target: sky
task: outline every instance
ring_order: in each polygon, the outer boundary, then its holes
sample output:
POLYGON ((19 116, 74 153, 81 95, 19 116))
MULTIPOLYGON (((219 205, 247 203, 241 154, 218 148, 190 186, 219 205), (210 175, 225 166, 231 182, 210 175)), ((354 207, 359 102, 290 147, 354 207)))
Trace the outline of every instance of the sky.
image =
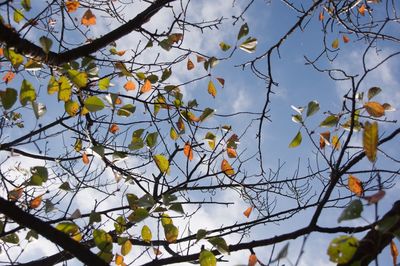
MULTIPOLYGON (((242 114, 226 118, 219 115, 243 112, 260 113, 266 98, 266 81, 257 78, 248 67, 242 69, 239 65, 260 55, 281 38, 296 19, 295 13, 280 1, 269 1, 255 0, 245 14, 234 24, 233 15, 237 16, 249 1, 234 1, 218 0, 191 1, 188 8, 187 19, 196 22, 210 20, 223 17, 222 24, 216 29, 206 29, 202 32, 194 28, 187 31, 181 47, 219 58, 226 57, 230 53, 221 51, 218 44, 222 41, 234 46, 240 26, 247 22, 250 30, 249 36, 256 38, 258 42, 255 53, 249 53, 239 50, 228 60, 221 60, 213 71, 213 77, 223 77, 226 83, 223 89, 218 85, 215 99, 207 93, 208 78, 181 87, 185 102, 196 97, 200 108, 210 107, 216 110, 216 114, 206 122, 209 127, 229 124, 240 137, 239 152, 243 152, 243 158, 249 158, 257 152, 256 136, 258 128, 257 115, 242 114)), ((307 173, 308 161, 315 168, 315 150, 304 133, 301 146, 294 148, 287 147, 301 127, 292 121, 292 115, 297 113, 292 107, 306 106, 312 99, 319 102, 321 111, 307 120, 310 129, 320 133, 319 124, 326 116, 325 112, 340 112, 343 96, 351 87, 347 81, 334 82, 325 73, 321 73, 306 64, 305 57, 314 58, 321 52, 324 38, 317 12, 308 22, 304 29, 295 31, 280 47, 278 55, 275 51, 272 57, 272 72, 275 80, 279 85, 274 87, 268 114, 271 121, 266 121, 262 130, 262 144, 263 162, 265 169, 275 171, 283 164, 280 174, 282 178, 295 176, 297 169, 301 175, 307 173)), ((228 206, 203 206, 190 221, 192 230, 207 229, 249 220, 242 213, 251 203, 234 191, 223 191, 214 196, 216 200, 235 203, 228 206)), ((375 99, 381 103, 388 102, 398 111, 400 99, 399 84, 399 60, 393 59, 388 61, 369 75, 362 84, 363 92, 374 86, 379 86, 384 91, 375 99)), ((346 69, 350 73, 359 74, 362 66, 362 53, 365 43, 350 34, 350 43, 341 42, 338 50, 330 55, 338 54, 334 61, 322 60, 321 67, 346 69)), ((288 220, 257 227, 246 235, 243 241, 267 238, 297 229, 307 224, 312 211, 307 210, 288 220)), ((336 235, 325 235, 314 233, 309 238, 299 265, 333 265, 326 254, 329 243, 336 235)), ((106 198, 103 193, 95 190, 88 190, 84 193, 78 193, 69 209, 70 215, 77 207, 83 214, 93 209, 95 199, 100 200, 106 198)), ((185 61, 174 68, 170 82, 179 84, 203 75, 206 71, 196 62, 194 53, 188 57, 195 63, 195 70, 187 71, 185 61)), ((47 114, 36 121, 26 121, 27 130, 35 128, 38 123, 46 124, 64 112, 50 102, 51 96, 41 94, 39 100, 47 105, 47 114)), ((101 203, 101 210, 121 204, 121 195, 126 192, 137 193, 137 188, 120 183, 110 186, 111 197, 101 203)), ((38 245, 28 244, 20 259, 25 262, 40 254, 51 255, 58 249, 41 238, 38 245)), ((366 62, 370 68, 379 60, 396 51, 397 46, 390 43, 380 43, 378 48, 369 53, 366 62)), ((152 62, 156 56, 163 60, 174 58, 181 53, 173 50, 166 52, 158 47, 143 53, 138 60, 142 63, 152 62)), ((162 29, 171 21, 170 11, 162 11, 144 26, 147 30, 162 29)), ((117 27, 118 23, 110 19, 99 20, 97 25, 89 29, 89 36, 97 37, 117 27)), ((383 215, 397 198, 399 187, 396 182, 379 205, 379 214, 383 215)), ((220 265, 247 265, 249 251, 239 251, 225 257, 230 261, 220 265)), ((283 259, 279 265, 295 263, 302 242, 300 238, 290 242, 288 259, 283 259)), ((274 247, 254 249, 258 257, 263 263, 268 261, 274 248, 273 258, 285 243, 279 243, 274 247)), ((118 50, 132 50, 140 37, 133 33, 116 42, 118 50)), ((342 210, 330 209, 323 212, 319 224, 329 226, 337 219, 342 210)), ((250 176, 259 172, 259 163, 253 158, 245 163, 246 174, 250 176)), ((325 38, 329 46, 335 38, 341 38, 340 25, 334 25, 325 38)), ((392 144, 384 146, 385 152, 397 157, 399 140, 395 139, 392 144)), ((382 266, 391 264, 390 252, 385 249, 379 259, 382 266)), ((366 206, 362 217, 369 222, 374 218, 373 206, 366 206)), ((279 198, 276 210, 293 207, 293 202, 279 198)), ((22 164, 25 169, 43 163, 31 160, 23 160, 22 164)), ((224 237, 228 244, 239 242, 240 234, 224 237)), ((381 133, 389 133, 398 124, 388 124, 379 129, 381 133)), ((309 194, 318 193, 321 187, 314 179, 309 194)), ((114 178, 111 171, 106 170, 100 184, 114 178)), ((362 139, 358 132, 352 141, 352 145, 362 145, 362 139)), ((140 163, 137 158, 130 158, 120 164, 133 165, 140 163)), ((342 223, 354 226, 366 223, 361 219, 342 223)), ((0 168, 7 169, 15 166, 15 160, 9 160, 0 168)), ((183 220, 176 219, 182 235, 186 233, 183 220)), ((260 60, 257 65, 261 71, 266 71, 266 60, 260 60)), ((387 112, 388 120, 397 119, 399 112, 387 112)), ((153 164, 143 169, 149 174, 157 172, 153 164)), ((377 165, 384 167, 393 167, 379 157, 377 165)), ((364 159, 359 167, 369 169, 372 165, 364 159)), ((21 131, 2 139, 8 141, 25 132, 21 131)), ((255 209, 249 219, 254 219, 262 215, 255 209)), ((134 250, 132 259, 145 250, 139 248, 134 250)), ((72 136, 70 132, 62 132, 62 140, 72 136)), ((121 83, 116 83, 113 89, 123 91, 121 83)), ((131 265, 138 265, 146 260, 142 257, 131 265)), ((186 212, 195 211, 196 206, 187 206, 186 212)), ((68 37, 78 42, 72 30, 68 37)), ((100 159, 94 159, 94 165, 102 166, 100 159)), ((124 10, 124 15, 129 17, 131 10, 124 10)), ((394 34, 399 33, 396 27, 389 31, 394 34)), ((204 241, 196 245, 204 244, 209 249, 210 244, 204 241)), ((209 196, 195 195, 200 200, 209 196)), ((57 154, 57 145, 50 151, 57 154)), ((80 265, 74 259, 70 265, 80 265)), ((4 260, 5 253, 1 253, 0 261, 4 260)), ((112 224, 105 224, 106 228, 112 229, 112 224)), ((145 2, 138 2, 139 6, 146 6, 145 2)), ((80 17, 82 10, 73 16, 80 17)), ((137 113, 144 110, 139 105, 137 113)), ((42 84, 39 77, 35 84, 42 84)), ((33 33, 27 37, 34 39, 33 33)), ((192 250, 197 253, 200 247, 192 250)), ((31 110, 22 110, 28 114, 31 110)), ((153 229, 156 224, 149 224, 153 229)), ((8 154, 1 153, 2 158, 8 154)), ((27 148, 34 150, 33 146, 27 148)))

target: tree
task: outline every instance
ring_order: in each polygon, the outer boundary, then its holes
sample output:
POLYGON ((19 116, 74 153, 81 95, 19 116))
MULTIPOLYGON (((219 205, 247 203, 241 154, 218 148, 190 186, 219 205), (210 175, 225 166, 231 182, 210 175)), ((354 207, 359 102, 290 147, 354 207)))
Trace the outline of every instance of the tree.
POLYGON ((313 0, 300 3, 282 0, 278 3, 232 2, 232 15, 229 19, 218 15, 208 20, 198 16, 203 3, 180 0, 118 1, 53 0, 48 3, 6 0, 0 3, 1 76, 3 81, 0 93, 2 113, 0 139, 1 163, 0 231, 2 258, 10 264, 35 265, 51 265, 75 259, 88 265, 107 265, 112 262, 118 265, 162 265, 195 261, 203 266, 229 261, 229 254, 240 253, 249 265, 280 265, 284 259, 300 264, 310 235, 338 234, 319 253, 327 253, 331 261, 340 265, 366 265, 375 260, 378 265, 378 255, 385 247, 390 246, 395 265, 398 252, 394 240, 400 229, 400 203, 396 200, 391 208, 382 202, 393 199, 399 172, 398 152, 393 151, 400 129, 390 113, 396 103, 381 101, 386 89, 379 84, 368 86, 370 78, 399 56, 397 35, 398 7, 394 1, 313 0), (285 169, 283 162, 272 168, 266 159, 271 158, 264 132, 265 128, 273 130, 275 93, 280 91, 279 83, 292 77, 277 72, 288 41, 298 39, 315 44, 312 51, 295 50, 299 54, 306 54, 303 60, 315 75, 327 77, 332 84, 346 88, 343 97, 333 109, 325 109, 318 99, 301 98, 303 107, 293 107, 292 121, 299 125, 293 138, 284 148, 291 151, 302 148, 301 153, 314 156, 285 169), (230 96, 229 77, 222 67, 252 77, 254 84, 263 88, 261 106, 252 106, 251 110, 217 111, 211 99, 230 96), (244 19, 255 9, 276 8, 276 4, 291 16, 291 25, 265 46, 251 30, 253 26, 244 19), (227 206, 229 223, 216 221, 211 229, 201 220, 208 211, 214 215, 219 206, 227 206), (346 68, 342 61, 347 47, 356 47, 358 67, 346 68), (60 248, 50 255, 34 255, 35 242, 60 248), (235 31, 234 38, 226 39, 221 28, 235 31), (199 37, 211 46, 216 43, 219 47, 206 48, 199 45, 199 37), (288 248, 297 238, 301 241, 296 252, 288 248), (278 232, 259 233, 266 228, 278 228, 278 232), (355 222, 342 227, 349 219, 355 222))

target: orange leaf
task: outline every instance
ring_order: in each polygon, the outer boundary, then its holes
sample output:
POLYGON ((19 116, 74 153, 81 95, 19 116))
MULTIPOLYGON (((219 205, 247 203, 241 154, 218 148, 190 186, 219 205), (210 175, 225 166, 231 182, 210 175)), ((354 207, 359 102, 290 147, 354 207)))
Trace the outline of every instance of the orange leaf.
POLYGON ((376 102, 368 102, 364 104, 364 107, 369 114, 374 117, 380 117, 384 115, 385 113, 385 108, 380 103, 376 102))
POLYGON ((117 253, 116 252, 115 259, 115 264, 118 265, 122 265, 124 261, 124 260, 123 256, 122 256, 117 253))
POLYGON ((221 170, 228 176, 233 176, 235 174, 234 170, 231 166, 227 160, 223 159, 222 163, 221 164, 221 170))
POLYGON ((217 93, 217 91, 213 82, 210 80, 208 84, 208 93, 214 97, 214 99, 217 93))
POLYGON ((113 123, 109 129, 109 133, 110 132, 113 134, 115 134, 119 129, 118 125, 114 124, 113 123))
POLYGON ((191 70, 195 67, 193 63, 190 59, 188 59, 187 64, 187 69, 190 70, 191 70))
POLYGON ((8 193, 8 199, 11 201, 16 201, 21 197, 23 192, 23 188, 16 188, 14 189, 8 193))
POLYGON ((4 76, 2 80, 7 84, 15 77, 15 73, 14 73, 10 71, 8 71, 4 76))
POLYGON ((227 153, 229 158, 235 158, 237 157, 237 153, 235 149, 231 148, 227 148, 227 153))
POLYGON ((251 207, 249 207, 243 212, 244 216, 246 216, 248 219, 253 209, 252 205, 251 207))
POLYGON ((118 97, 118 99, 117 97, 114 104, 117 105, 121 104, 122 102, 121 98, 118 97))
POLYGON ((366 8, 365 4, 362 4, 361 7, 358 8, 358 12, 363 16, 365 15, 366 8))
POLYGON ((183 150, 186 157, 191 161, 193 158, 193 151, 191 145, 187 142, 186 141, 184 148, 184 150, 183 150))
POLYGON ((42 195, 36 197, 30 201, 30 208, 33 209, 34 209, 39 207, 42 201, 42 195))
POLYGON ((248 266, 254 266, 256 265, 258 260, 255 254, 254 253, 249 256, 248 266))
POLYGON ((128 91, 135 90, 136 88, 136 86, 134 82, 130 80, 128 80, 123 87, 124 87, 126 91, 128 91))
POLYGON ((75 0, 71 0, 73 1, 66 1, 65 6, 66 4, 67 10, 67 12, 70 13, 75 12, 78 8, 80 5, 79 1, 75 0))
POLYGON ((115 53, 119 56, 123 56, 125 54, 126 50, 120 50, 122 51, 118 51, 115 53))
POLYGON ((347 35, 343 35, 342 38, 344 43, 348 43, 350 40, 350 39, 347 35))
POLYGON ((319 14, 319 21, 322 21, 324 18, 324 13, 322 10, 319 14))
POLYGON ((89 164, 89 160, 88 155, 84 152, 82 155, 82 160, 84 164, 89 164))
POLYGON ((96 17, 89 8, 84 14, 81 20, 81 24, 85 25, 86 26, 95 25, 96 23, 96 17))
POLYGON ((370 196, 365 196, 364 199, 368 201, 368 204, 374 204, 380 201, 385 195, 385 191, 381 190, 380 190, 374 194, 370 196))
POLYGON ((341 146, 339 139, 337 135, 336 135, 332 137, 332 147, 337 150, 339 150, 341 146))
POLYGON ((392 254, 393 261, 393 265, 396 266, 397 264, 397 257, 399 254, 397 247, 394 242, 393 239, 390 244, 391 256, 392 254))
POLYGON ((198 63, 206 61, 207 60, 203 57, 198 55, 196 56, 197 60, 198 63))
POLYGON ((141 89, 141 92, 144 93, 149 92, 151 89, 151 82, 147 79, 146 79, 144 84, 141 89))
POLYGON ((0 56, 3 56, 4 54, 3 48, 0 48, 0 56))
POLYGON ((348 183, 349 190, 356 194, 357 196, 361 196, 363 193, 363 189, 361 181, 356 177, 349 174, 348 183))
POLYGON ((320 134, 320 142, 319 140, 320 145, 320 149, 324 149, 326 145, 329 145, 330 143, 330 133, 331 132, 327 131, 320 134))

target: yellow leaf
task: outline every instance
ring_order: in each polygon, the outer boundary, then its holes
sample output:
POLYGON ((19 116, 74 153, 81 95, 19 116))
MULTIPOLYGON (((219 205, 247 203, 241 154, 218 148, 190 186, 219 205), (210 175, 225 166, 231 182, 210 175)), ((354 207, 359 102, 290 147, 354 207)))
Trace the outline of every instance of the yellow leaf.
POLYGON ((117 253, 116 252, 115 259, 115 264, 118 265, 122 265, 124 261, 124 260, 123 256, 122 256, 117 253))
POLYGON ((75 0, 71 0, 73 1, 66 1, 65 6, 66 4, 67 10, 67 12, 70 13, 75 12, 78 8, 80 5, 79 1, 75 0))
POLYGON ((115 134, 119 129, 118 125, 114 124, 113 123, 109 129, 109 133, 110 132, 113 134, 115 134))
POLYGON ((393 261, 393 265, 396 266, 397 264, 397 258, 399 254, 397 247, 395 244, 396 243, 392 240, 390 244, 391 256, 392 254, 393 261))
POLYGON ((324 149, 326 145, 330 145, 330 133, 331 132, 327 131, 320 134, 320 136, 319 145, 320 143, 320 149, 324 149))
POLYGON ((367 121, 364 126, 363 139, 363 145, 364 151, 368 159, 373 163, 376 159, 377 152, 378 138, 378 126, 377 122, 372 123, 372 124, 367 121))
POLYGON ((86 153, 85 151, 82 155, 82 160, 84 164, 89 164, 89 162, 90 162, 87 154, 86 153))
POLYGON ((95 25, 96 23, 96 16, 94 15, 90 9, 88 9, 84 14, 81 20, 81 24, 82 24, 88 27, 89 26, 91 25, 95 25))
POLYGON ((214 97, 214 99, 217 93, 217 91, 213 82, 210 80, 208 84, 208 93, 214 97))
POLYGON ((222 163, 221 164, 221 170, 228 176, 233 176, 235 173, 234 169, 231 166, 227 160, 223 159, 222 163))
POLYGON ((144 225, 141 230, 141 234, 142 238, 145 242, 151 243, 150 242, 152 238, 152 233, 150 229, 147 225, 144 225))
POLYGON ((186 142, 184 147, 184 151, 183 149, 185 155, 190 161, 193 160, 193 151, 191 145, 187 142, 186 142))
POLYGON ((348 184, 349 190, 356 194, 357 196, 361 196, 363 193, 363 189, 361 181, 356 177, 352 175, 349 175, 348 182, 348 184))
POLYGON ((380 117, 384 115, 385 114, 385 110, 384 106, 377 102, 368 102, 364 104, 364 107, 369 114, 374 117, 380 117))
POLYGON ((144 83, 144 84, 141 89, 141 93, 145 93, 150 91, 151 89, 151 83, 147 78, 144 83))
POLYGON ((126 91, 128 91, 135 90, 136 88, 136 86, 134 82, 130 80, 129 80, 125 83, 124 87, 126 91))
POLYGON ((187 64, 187 69, 190 70, 191 70, 195 67, 193 63, 190 59, 188 59, 187 64))
POLYGON ((126 240, 121 247, 121 253, 124 257, 125 256, 130 252, 132 248, 132 244, 130 240, 126 240))
POLYGON ((249 258, 248 266, 254 266, 256 265, 258 260, 256 256, 257 255, 253 253, 253 254, 250 255, 249 258))
POLYGON ((252 205, 251 207, 249 207, 243 212, 244 216, 246 216, 248 219, 253 209, 252 205))
POLYGON ((30 208, 33 209, 34 209, 39 207, 42 201, 42 195, 36 197, 30 201, 30 208))
POLYGON ((334 135, 332 138, 332 145, 333 149, 339 150, 341 146, 339 139, 337 135, 334 135))
POLYGON ((332 43, 332 47, 333 49, 337 49, 339 46, 339 40, 337 37, 332 43))

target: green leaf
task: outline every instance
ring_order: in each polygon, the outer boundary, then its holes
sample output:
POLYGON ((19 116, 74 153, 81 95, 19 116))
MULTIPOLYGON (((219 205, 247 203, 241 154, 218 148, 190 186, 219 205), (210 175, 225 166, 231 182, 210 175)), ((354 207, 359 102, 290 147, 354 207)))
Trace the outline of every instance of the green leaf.
MULTIPOLYGON (((66 102, 70 100, 72 96, 72 89, 68 79, 65 76, 61 76, 59 80, 57 83, 58 93, 58 100, 66 102)), ((54 89, 55 88, 51 89, 54 90, 54 89)), ((48 90, 49 92, 49 89, 48 90)))
POLYGON ((139 80, 145 80, 146 79, 146 75, 142 72, 137 72, 136 75, 139 80))
POLYGON ((208 240, 218 251, 224 254, 229 254, 229 248, 226 242, 223 238, 219 237, 213 237, 208 240))
POLYGON ((81 240, 82 236, 79 230, 79 228, 75 223, 71 222, 60 222, 56 227, 56 229, 68 235, 74 239, 74 240, 79 241, 81 240))
POLYGON ((158 136, 158 132, 152 132, 154 133, 149 133, 146 138, 146 143, 149 148, 153 148, 156 145, 158 136))
POLYGON ((112 251, 113 243, 112 237, 108 233, 103 230, 99 229, 95 229, 93 232, 93 237, 95 245, 102 251, 105 252, 110 252, 112 251))
POLYGON ((169 175, 170 173, 170 165, 168 159, 163 155, 160 154, 153 156, 153 158, 157 166, 161 172, 165 174, 165 173, 169 175))
POLYGON ((175 225, 171 224, 166 224, 164 227, 164 231, 166 240, 170 243, 172 243, 176 242, 177 239, 179 234, 179 230, 178 229, 175 225))
POLYGON ((66 101, 64 105, 65 111, 66 111, 68 115, 73 116, 74 116, 78 113, 79 109, 79 104, 75 101, 67 101, 67 103, 66 101))
POLYGON ((208 118, 213 114, 215 110, 210 108, 205 108, 203 112, 200 116, 199 118, 201 122, 202 122, 208 118))
POLYGON ((331 115, 329 116, 322 121, 319 126, 322 127, 331 127, 336 126, 339 121, 339 117, 335 115, 331 115))
POLYGON ((162 82, 166 80, 171 76, 172 72, 171 68, 167 68, 166 70, 165 68, 162 74, 160 82, 162 82))
POLYGON ((78 88, 83 88, 87 86, 88 80, 88 76, 86 72, 80 72, 76 70, 72 69, 71 69, 67 71, 68 75, 69 78, 74 85, 78 88))
POLYGON ((335 263, 341 264, 345 264, 350 261, 357 249, 358 245, 358 241, 355 237, 344 235, 345 236, 340 236, 335 238, 331 241, 327 251, 327 253, 329 256, 331 261, 335 263))
POLYGON ((361 200, 357 199, 355 200, 353 200, 342 212, 339 218, 338 219, 338 223, 339 223, 344 220, 350 220, 355 219, 361 217, 361 214, 363 210, 363 206, 361 200))
POLYGON ((105 155, 104 147, 101 145, 97 145, 92 147, 92 151, 99 155, 100 157, 104 157, 105 155))
POLYGON ((114 227, 117 234, 119 235, 125 232, 127 228, 127 226, 126 228, 127 223, 124 217, 125 216, 119 216, 116 220, 115 224, 114 222, 114 227))
POLYGON ((258 42, 256 38, 249 37, 238 47, 242 50, 249 53, 253 53, 255 50, 258 42))
POLYGON ((136 206, 147 208, 152 208, 156 203, 151 194, 145 194, 145 195, 138 199, 136 204, 138 205, 136 206))
POLYGON ((91 211, 89 218, 89 224, 98 223, 102 222, 101 221, 101 214, 94 211, 91 211))
POLYGON ((22 21, 24 17, 23 12, 23 10, 21 10, 15 9, 14 11, 13 18, 16 23, 18 23, 22 21))
POLYGON ((131 104, 127 104, 123 106, 118 110, 117 115, 122 116, 128 117, 135 112, 136 108, 134 105, 131 104))
POLYGON ((27 242, 31 242, 35 239, 38 239, 39 237, 38 233, 36 231, 32 230, 30 230, 26 235, 25 239, 29 241, 27 242))
POLYGON ((164 50, 168 51, 172 48, 172 44, 173 44, 169 39, 165 39, 161 41, 160 40, 159 44, 164 50))
POLYGON ((104 102, 101 100, 96 96, 89 96, 84 102, 84 106, 91 112, 96 112, 102 110, 105 106, 104 102))
POLYGON ((242 25, 240 29, 238 34, 237 39, 238 40, 245 36, 249 33, 249 28, 247 23, 246 23, 242 25))
POLYGON ((38 166, 34 166, 36 167, 32 167, 30 171, 31 171, 32 177, 31 175, 30 183, 31 185, 40 186, 45 182, 48 180, 48 171, 46 167, 38 166))
POLYGON ((300 131, 299 131, 290 143, 289 146, 289 148, 293 148, 299 146, 301 144, 302 140, 302 136, 300 131))
POLYGON ((46 113, 47 109, 45 105, 41 103, 33 102, 32 101, 32 106, 36 119, 38 119, 44 115, 46 113))
POLYGON ((62 183, 59 187, 59 189, 61 189, 67 191, 71 191, 71 188, 69 183, 67 182, 62 183))
POLYGON ((4 91, 0 91, 0 97, 2 104, 3 108, 6 110, 10 109, 15 103, 17 99, 18 93, 15 89, 11 88, 6 88, 6 90, 4 91))
POLYGON ((302 116, 299 114, 294 114, 296 115, 292 115, 292 121, 296 123, 300 123, 300 125, 303 121, 302 116))
POLYGON ((135 209, 133 213, 132 213, 128 216, 128 220, 131 222, 138 223, 142 221, 148 217, 149 215, 149 213, 147 209, 143 208, 139 208, 135 209))
POLYGON ((127 196, 126 197, 129 205, 131 209, 136 209, 137 205, 137 202, 138 198, 135 194, 129 193, 125 195, 127 196))
POLYGON ((179 138, 179 136, 174 127, 171 127, 170 132, 170 138, 175 141, 179 138))
POLYGON ((107 263, 110 263, 114 257, 113 253, 111 252, 109 252, 101 251, 97 253, 98 256, 107 263))
POLYGON ((51 48, 53 43, 52 40, 45 36, 43 36, 39 38, 39 41, 42 47, 43 51, 47 54, 48 54, 51 48))
POLYGON ((206 238, 207 232, 207 231, 203 229, 199 229, 196 234, 196 238, 197 242, 204 238, 205 236, 206 238))
POLYGON ((221 42, 219 45, 222 51, 226 51, 230 49, 232 47, 230 45, 225 43, 226 42, 221 42))
POLYGON ((14 244, 18 244, 19 242, 19 238, 17 234, 16 233, 12 233, 10 234, 9 234, 1 238, 3 241, 9 243, 14 244))
POLYGON ((312 101, 308 103, 307 112, 306 116, 308 117, 313 115, 314 114, 319 111, 320 107, 318 102, 316 101, 312 101))
POLYGON ((217 261, 215 256, 211 251, 204 249, 200 252, 199 257, 200 266, 215 266, 217 265, 217 261))
POLYGON ((124 256, 128 255, 132 248, 132 244, 129 239, 127 240, 122 244, 121 249, 121 254, 124 256))
POLYGON ((108 78, 103 78, 99 80, 98 85, 100 90, 107 90, 109 88, 110 84, 110 79, 108 78))
POLYGON ((216 136, 211 132, 207 132, 205 138, 205 139, 208 143, 210 148, 212 149, 216 148, 215 147, 216 136))
POLYGON ((165 194, 162 196, 162 200, 164 204, 164 205, 168 205, 172 202, 177 200, 177 197, 175 195, 171 194, 165 194))
POLYGON ((144 147, 144 143, 143 139, 142 139, 139 137, 133 137, 131 142, 128 146, 129 149, 132 150, 136 150, 140 149, 144 147))
POLYGON ((147 76, 147 79, 153 84, 157 82, 158 82, 158 76, 154 74, 147 76))
POLYGON ((29 0, 21 0, 21 5, 25 10, 26 11, 30 11, 31 7, 31 1, 29 0))
POLYGON ((176 203, 172 204, 169 208, 169 210, 172 210, 181 214, 185 214, 184 210, 183 209, 182 204, 179 203, 176 203))
POLYGON ((152 233, 150 229, 147 225, 144 225, 141 230, 141 236, 144 241, 150 243, 150 242, 152 238, 152 233))
POLYGON ((6 56, 13 66, 13 67, 17 69, 23 62, 24 61, 24 57, 21 55, 15 52, 14 50, 10 49, 5 49, 4 51, 4 55, 6 56))
POLYGON ((36 100, 36 94, 35 89, 32 84, 28 81, 24 79, 22 82, 19 98, 20 99, 20 103, 24 106, 26 105, 28 101, 32 102, 36 100))

